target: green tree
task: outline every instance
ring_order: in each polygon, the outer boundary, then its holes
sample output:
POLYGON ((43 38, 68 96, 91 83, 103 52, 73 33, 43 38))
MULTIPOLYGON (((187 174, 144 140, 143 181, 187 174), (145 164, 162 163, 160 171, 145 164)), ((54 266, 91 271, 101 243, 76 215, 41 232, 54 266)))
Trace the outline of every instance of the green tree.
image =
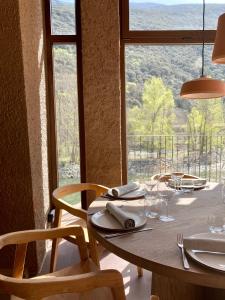
POLYGON ((147 135, 169 135, 173 133, 172 124, 174 117, 173 108, 174 110, 174 100, 173 95, 171 90, 165 86, 161 78, 153 77, 145 81, 144 85, 144 89, 142 97, 142 102, 139 106, 135 106, 129 109, 128 116, 128 134, 147 135))
POLYGON ((206 143, 206 136, 213 136, 217 134, 222 133, 224 125, 223 104, 221 99, 211 99, 207 100, 195 100, 194 104, 188 116, 187 129, 189 135, 190 133, 192 143, 193 145, 197 143, 197 139, 201 136, 200 141, 200 152, 202 153, 204 147, 206 143))

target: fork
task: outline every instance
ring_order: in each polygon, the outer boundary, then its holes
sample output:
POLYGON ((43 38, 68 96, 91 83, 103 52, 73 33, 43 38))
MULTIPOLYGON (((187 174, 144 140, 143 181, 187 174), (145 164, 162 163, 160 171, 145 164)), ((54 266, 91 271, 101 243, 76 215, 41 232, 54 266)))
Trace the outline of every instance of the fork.
POLYGON ((189 264, 184 251, 183 240, 183 234, 177 234, 177 244, 178 246, 181 250, 183 262, 184 269, 189 269, 189 267, 190 269, 189 264))

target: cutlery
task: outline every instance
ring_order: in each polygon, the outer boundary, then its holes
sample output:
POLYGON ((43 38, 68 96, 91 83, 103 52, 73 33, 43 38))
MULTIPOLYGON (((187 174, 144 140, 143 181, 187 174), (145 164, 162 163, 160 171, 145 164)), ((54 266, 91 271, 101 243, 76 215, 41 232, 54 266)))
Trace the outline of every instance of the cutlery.
POLYGON ((92 215, 96 213, 98 211, 94 211, 92 212, 87 212, 87 215, 91 216, 92 215))
POLYGON ((102 196, 101 194, 101 198, 104 198, 112 200, 116 200, 117 198, 114 197, 107 194, 103 194, 102 196))
POLYGON ((121 236, 134 233, 139 232, 151 230, 154 228, 148 227, 147 228, 143 228, 138 230, 134 230, 125 232, 119 233, 105 234, 104 237, 107 238, 112 238, 121 236))
POLYGON ((183 240, 183 234, 177 234, 177 244, 178 246, 181 250, 183 262, 184 269, 186 269, 186 270, 190 268, 189 265, 189 264, 184 251, 183 240))

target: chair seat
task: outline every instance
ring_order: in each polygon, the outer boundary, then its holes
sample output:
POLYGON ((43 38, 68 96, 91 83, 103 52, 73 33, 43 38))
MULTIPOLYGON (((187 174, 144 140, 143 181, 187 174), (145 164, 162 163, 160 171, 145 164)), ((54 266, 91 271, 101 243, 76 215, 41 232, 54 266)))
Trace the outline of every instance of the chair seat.
MULTIPOLYGON (((66 294, 56 295, 48 297, 43 298, 43 300, 113 300, 112 294, 110 289, 108 288, 100 288, 102 289, 97 289, 81 294, 66 294)), ((99 270, 97 266, 92 262, 93 261, 89 259, 84 262, 80 262, 80 263, 70 267, 65 268, 55 272, 46 274, 44 275, 34 277, 33 280, 37 279, 53 277, 68 276, 74 275, 78 275, 99 270)), ((11 296, 11 300, 23 300, 22 298, 14 297, 16 296, 11 296)))

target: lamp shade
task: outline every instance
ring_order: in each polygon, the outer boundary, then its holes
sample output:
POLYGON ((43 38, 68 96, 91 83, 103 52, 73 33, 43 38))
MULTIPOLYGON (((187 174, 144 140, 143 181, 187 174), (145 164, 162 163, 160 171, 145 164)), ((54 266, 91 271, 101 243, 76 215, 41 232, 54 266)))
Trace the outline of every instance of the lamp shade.
POLYGON ((185 99, 204 99, 217 98, 225 96, 225 82, 207 77, 208 76, 202 76, 200 78, 186 82, 183 84, 181 89, 180 96, 185 99))
POLYGON ((213 52, 212 56, 212 60, 214 63, 221 64, 225 64, 225 13, 219 17, 218 22, 216 35, 213 52))

